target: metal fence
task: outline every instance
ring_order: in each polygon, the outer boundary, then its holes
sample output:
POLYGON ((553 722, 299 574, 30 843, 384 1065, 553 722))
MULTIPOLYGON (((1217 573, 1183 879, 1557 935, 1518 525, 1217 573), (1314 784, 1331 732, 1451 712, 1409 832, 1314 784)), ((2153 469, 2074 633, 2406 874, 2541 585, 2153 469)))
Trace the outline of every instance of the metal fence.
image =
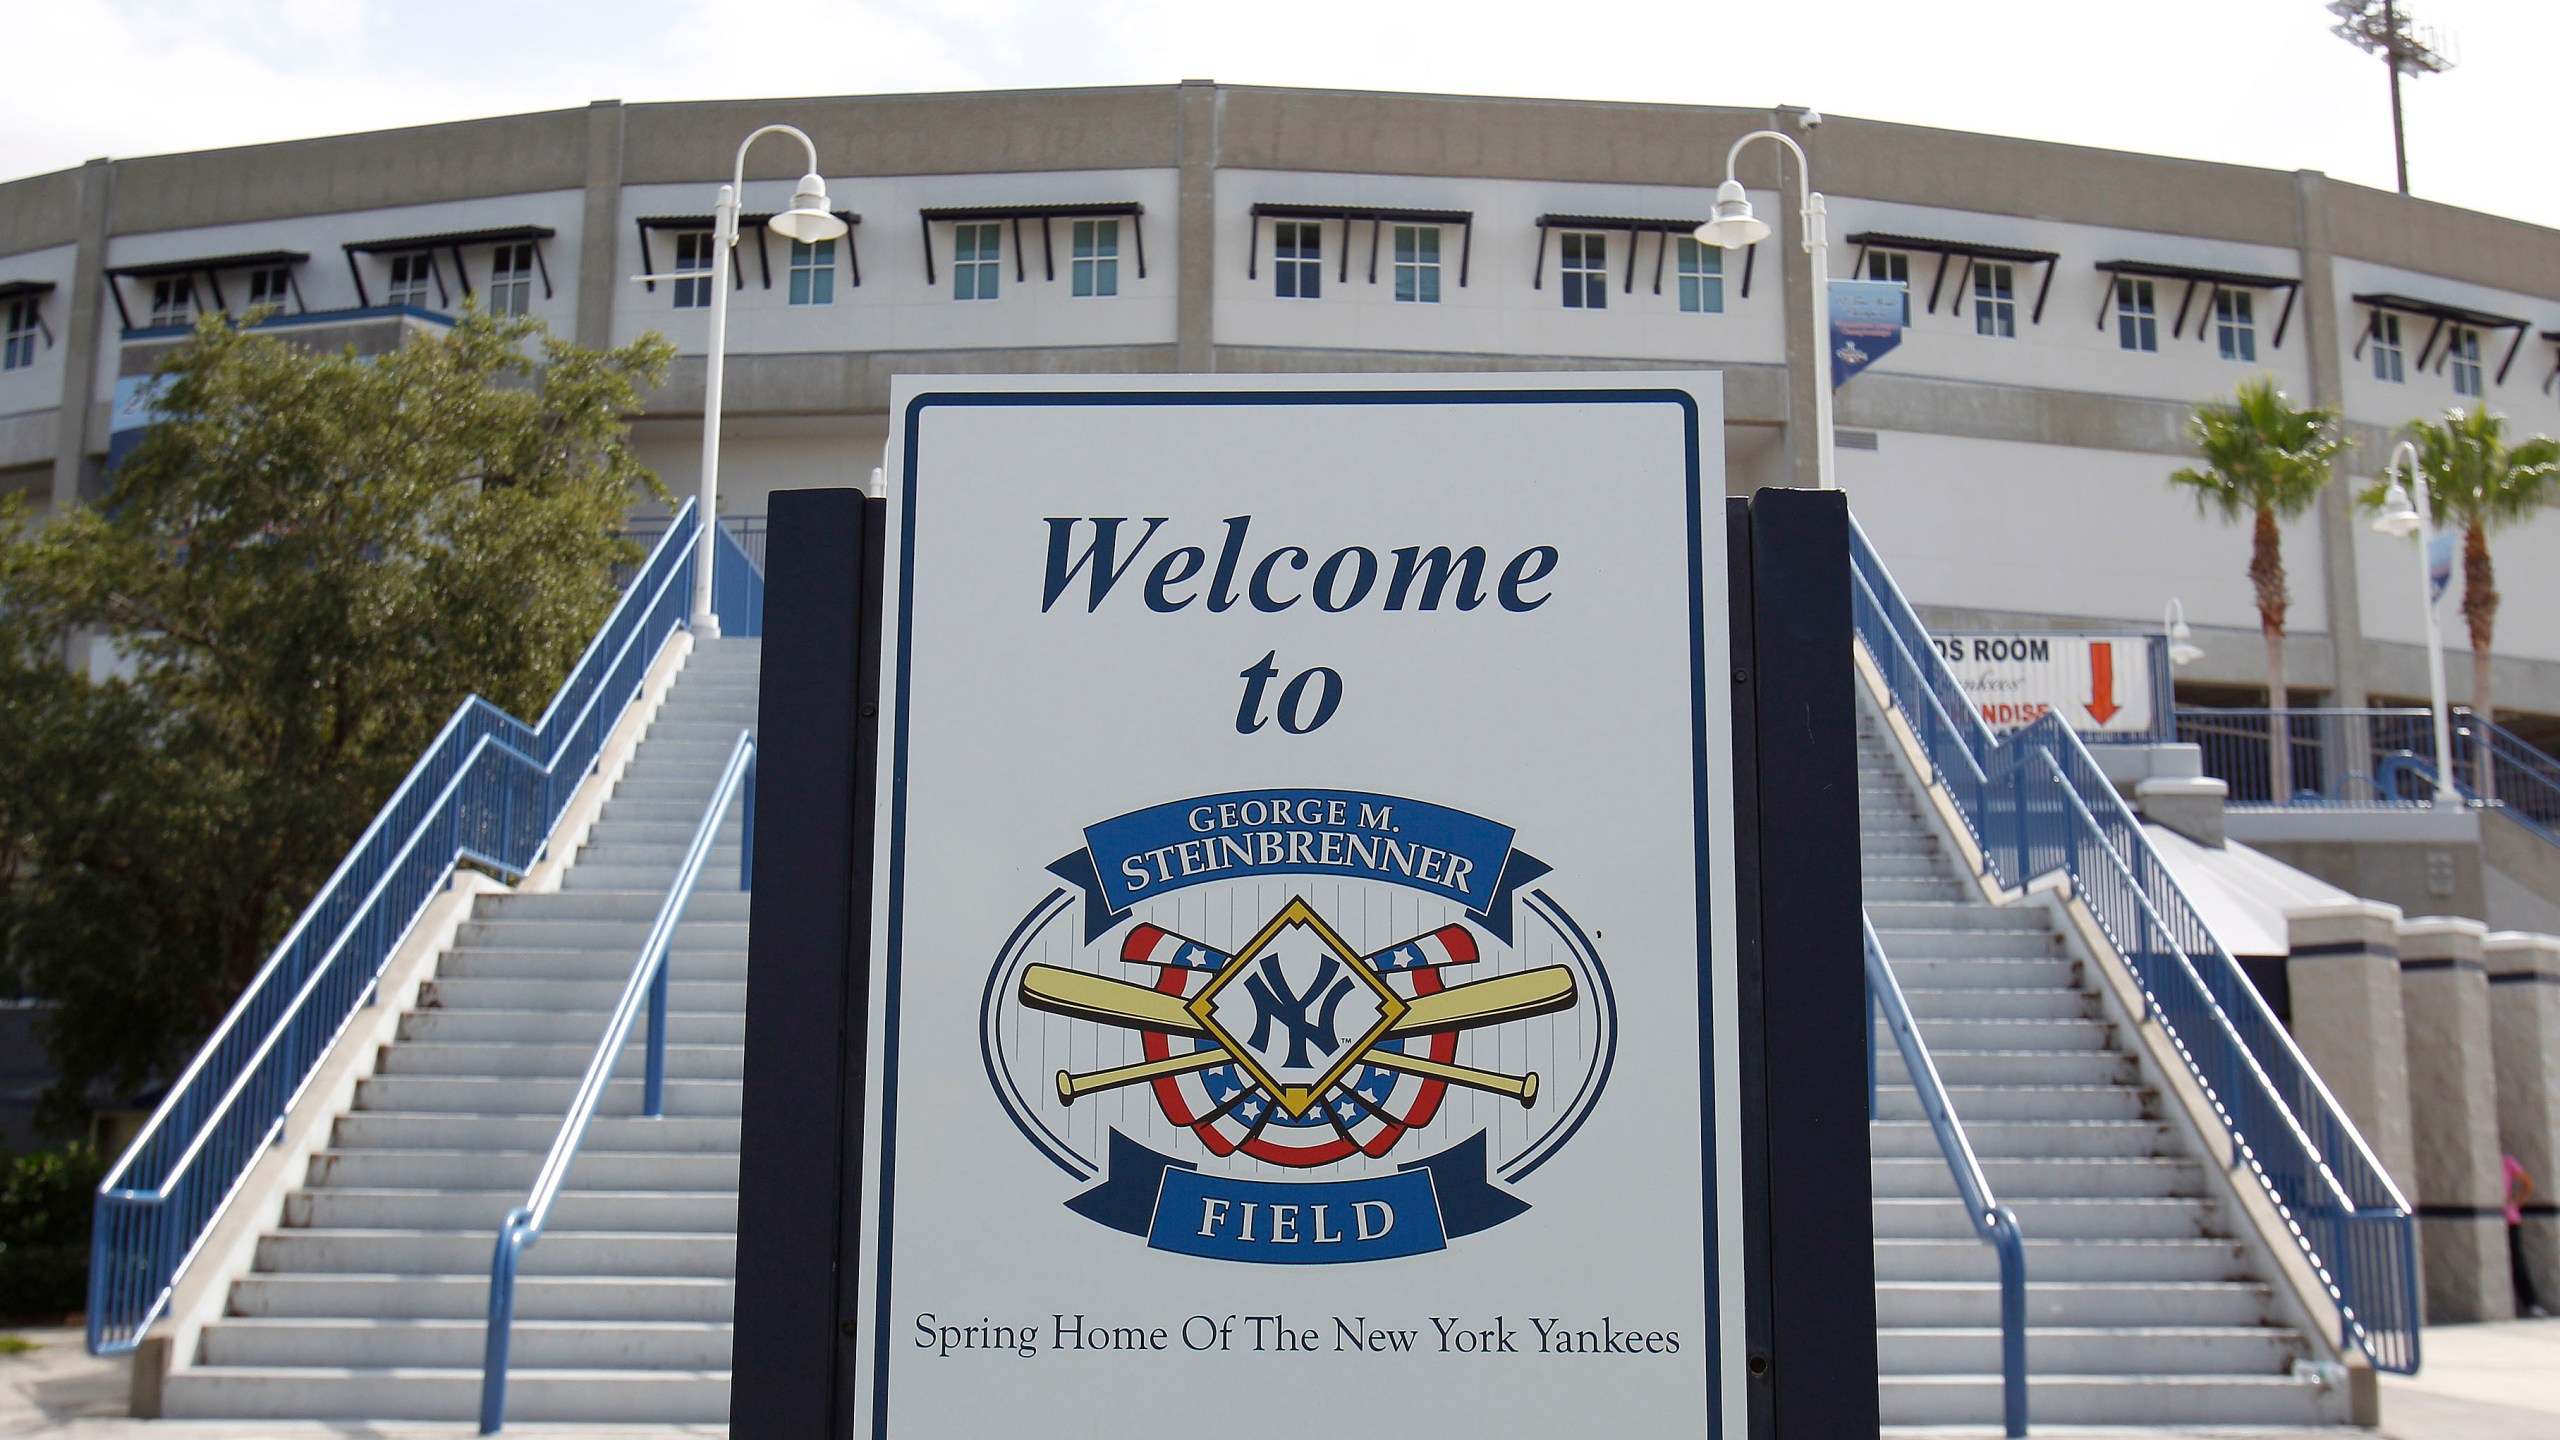
POLYGON ((2280 1212, 2341 1314, 2340 1345, 2361 1347, 2379 1369, 2411 1374, 2417 1368, 2419 1311, 2413 1222, 2408 1204, 2239 966, 2204 924, 2080 739, 2052 715, 1995 743, 1963 703, 1964 697, 1862 532, 1853 529, 1853 607, 1859 641, 1883 674, 1895 708, 1918 735, 1934 772, 1981 848, 1985 871, 2012 888, 2060 871, 2133 974, 2147 1004, 2226 1129, 2233 1168, 2254 1177, 2280 1212))
POLYGON ((527 725, 475 696, 465 700, 291 929, 101 1185, 96 1200, 88 1317, 88 1346, 99 1355, 131 1350, 167 1303, 175 1284, 328 1053, 373 995, 379 975, 418 916, 464 860, 507 875, 521 874, 540 856, 553 825, 672 632, 684 623, 690 596, 695 518, 690 504, 668 522, 647 562, 538 721, 527 725))
MULTIPOLYGON (((2179 709, 2177 738, 2201 746, 2205 774, 2227 782, 2230 805, 2256 807, 2398 808, 2430 804, 2437 785, 2432 713, 2423 708, 2297 709, 2279 713, 2265 709, 2179 709), (2273 779, 2276 736, 2281 735, 2292 781, 2290 793, 2278 797, 2273 779)), ((2451 711, 2449 736, 2456 789, 2467 803, 2494 808, 2560 845, 2560 762, 2497 724, 2460 707, 2451 711)))

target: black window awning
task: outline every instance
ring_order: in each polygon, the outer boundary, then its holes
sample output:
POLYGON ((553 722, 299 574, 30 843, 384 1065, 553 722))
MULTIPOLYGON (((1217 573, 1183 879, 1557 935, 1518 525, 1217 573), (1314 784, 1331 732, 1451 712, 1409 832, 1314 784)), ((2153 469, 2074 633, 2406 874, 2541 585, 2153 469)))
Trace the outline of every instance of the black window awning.
MULTIPOLYGON (((22 300, 39 300, 57 288, 53 281, 20 280, 16 281, 0 281, 0 306, 22 300)), ((42 306, 32 306, 35 325, 44 336, 48 348, 55 342, 49 325, 42 313, 42 306)))
POLYGON ((1368 279, 1373 285, 1377 280, 1377 263, 1383 228, 1386 224, 1452 226, 1462 229, 1462 247, 1459 286, 1466 286, 1471 267, 1473 211, 1365 205, 1340 205, 1263 202, 1252 205, 1253 235, 1248 250, 1248 279, 1257 279, 1262 222, 1267 219, 1342 223, 1344 235, 1338 278, 1347 283, 1351 225, 1365 221, 1372 227, 1368 279))
POLYGON ((1974 266, 1980 263, 2041 265, 2045 270, 2029 323, 2038 325, 2049 293, 2058 252, 1888 232, 1866 231, 1848 235, 1845 242, 1859 247, 1851 267, 1851 278, 1863 278, 1864 257, 1869 249, 1897 252, 1935 254, 1940 257, 1932 281, 1926 312, 1934 314, 1951 261, 1962 259, 1964 263, 1950 306, 1950 315, 1961 315, 1965 295, 1970 291, 1974 266))
MULTIPOLYGON (((134 328, 118 281, 124 279, 146 280, 202 275, 212 290, 216 309, 229 310, 220 282, 220 272, 245 269, 297 268, 311 258, 306 251, 272 250, 108 267, 105 272, 124 329, 134 328)), ((298 282, 295 295, 299 303, 298 282)))
POLYGON ((428 254, 431 274, 437 285, 440 303, 447 303, 448 295, 434 253, 441 250, 451 253, 457 280, 466 299, 474 293, 462 249, 482 245, 531 243, 547 300, 554 294, 542 242, 556 236, 552 227, 528 225, 443 232, 347 243, 343 245, 362 306, 369 306, 367 287, 354 257, 361 255, 428 254))
MULTIPOLYGON (((2172 338, 2181 338, 2185 319, 2199 285, 2215 290, 2285 290, 2286 296, 2271 343, 2271 348, 2281 348, 2302 281, 2298 278, 2131 259, 2097 261, 2095 268, 2110 277, 2098 311, 2097 328, 2104 330, 2114 298, 2114 278, 2123 276, 2181 281, 2186 285, 2172 329, 2172 338)), ((2204 315, 2198 316, 2200 342, 2209 331, 2204 315)))
MULTIPOLYGON (((2560 381, 2560 349, 2555 349, 2555 361, 2553 369, 2542 384, 2541 388, 2544 393, 2552 393, 2555 381, 2560 381)), ((2560 331, 2546 330, 2540 332, 2540 339, 2560 347, 2560 331)))
MULTIPOLYGON (((2496 372, 2495 381, 2502 386, 2522 345, 2533 328, 2527 319, 2479 311, 2467 307, 2389 292, 2372 292, 2353 295, 2354 302, 2376 313, 2391 312, 2429 320, 2434 323, 2415 366, 2423 372, 2431 355, 2436 361, 2436 370, 2441 370, 2453 347, 2449 342, 2439 352, 2436 347, 2448 326, 2484 330, 2515 330, 2515 337, 2496 372)), ((2361 334, 2351 358, 2360 358, 2376 327, 2370 322, 2361 334)))
MULTIPOLYGON (((715 228, 715 217, 709 214, 639 216, 635 222, 639 234, 644 276, 655 277, 650 236, 655 231, 710 232, 715 228)), ((741 236, 750 230, 756 231, 762 288, 770 290, 773 280, 770 252, 766 244, 769 223, 777 212, 745 212, 738 216, 741 236)), ((850 282, 854 288, 862 284, 854 232, 863 219, 858 213, 846 210, 830 211, 849 228, 845 238, 850 282)), ((742 270, 734 250, 730 256, 733 287, 743 289, 742 270)), ((655 278, 645 281, 644 288, 654 294, 655 278)))
POLYGON ((1022 232, 1023 221, 1039 221, 1044 257, 1044 278, 1055 281, 1054 241, 1050 222, 1059 219, 1130 218, 1138 279, 1147 278, 1143 234, 1143 206, 1137 201, 926 208, 919 211, 929 286, 938 283, 933 244, 933 226, 948 223, 1011 223, 1018 284, 1027 279, 1022 232))
MULTIPOLYGON (((1652 284, 1653 294, 1661 293, 1664 259, 1675 237, 1689 236, 1705 221, 1693 218, 1663 218, 1549 213, 1538 216, 1539 248, 1533 275, 1533 290, 1541 289, 1548 234, 1557 231, 1626 233, 1630 238, 1627 268, 1623 290, 1632 294, 1641 238, 1646 233, 1659 236, 1652 284)), ((1739 297, 1749 299, 1758 246, 1747 247, 1739 297)))

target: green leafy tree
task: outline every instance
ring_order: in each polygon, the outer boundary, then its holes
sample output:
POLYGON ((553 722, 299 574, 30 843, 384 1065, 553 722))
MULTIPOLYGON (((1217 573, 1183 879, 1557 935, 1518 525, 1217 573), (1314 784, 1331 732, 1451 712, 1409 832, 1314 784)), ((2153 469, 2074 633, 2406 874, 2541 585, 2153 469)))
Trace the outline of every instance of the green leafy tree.
MULTIPOLYGON (((2509 445, 2505 419, 2483 407, 2448 410, 2440 421, 2419 420, 2408 426, 2430 494, 2430 521, 2438 530, 2459 529, 2462 535, 2463 615, 2467 623, 2473 662, 2473 711, 2493 721, 2492 661, 2495 620, 2500 604, 2488 543, 2489 533, 2535 515, 2560 483, 2560 441, 2540 435, 2509 445)), ((2360 497, 2366 506, 2380 508, 2388 488, 2388 476, 2376 480, 2360 497)), ((2494 797, 2494 778, 2485 748, 2479 758, 2477 781, 2484 793, 2494 797)))
POLYGON ((544 703, 613 603, 612 567, 636 554, 618 532, 635 495, 662 490, 629 450, 626 418, 663 373, 672 348, 656 336, 610 352, 561 343, 536 324, 472 312, 449 332, 372 358, 316 352, 208 317, 158 370, 157 422, 98 503, 34 525, 0 516, 0 933, 14 984, 55 1003, 44 1037, 60 1079, 46 1106, 53 1123, 71 1125, 98 1089, 127 1094, 167 1077, 217 1021, 456 704, 474 691, 521 715, 544 703), (66 635, 96 641, 85 669, 62 664, 66 635))
POLYGON ((2346 447, 2334 409, 2293 406, 2270 376, 2242 383, 2231 400, 2204 402, 2194 408, 2187 428, 2204 464, 2174 472, 2170 482, 2192 492, 2200 509, 2234 523, 2246 520, 2252 525, 2252 557, 2247 573, 2253 585, 2265 646, 2271 719, 2269 741, 2273 795, 2280 800, 2292 795, 2284 643, 2290 598, 2282 556, 2281 523, 2308 513, 2332 477, 2334 460, 2346 447))

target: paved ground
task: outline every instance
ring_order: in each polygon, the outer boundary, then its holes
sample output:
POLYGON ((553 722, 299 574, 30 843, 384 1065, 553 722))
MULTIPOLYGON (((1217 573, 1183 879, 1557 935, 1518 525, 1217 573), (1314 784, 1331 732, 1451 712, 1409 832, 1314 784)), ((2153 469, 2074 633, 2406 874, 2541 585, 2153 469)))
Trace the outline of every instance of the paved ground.
MULTIPOLYGON (((2384 1421, 2381 1431, 2211 1427, 2167 1429, 2036 1427, 2035 1434, 2063 1440, 2472 1440, 2553 1440, 2560 1435, 2560 1318, 2429 1329, 2423 1334, 2424 1373, 2413 1378, 2383 1377, 2384 1421)), ((275 1422, 154 1422, 125 1418, 126 1364, 88 1357, 77 1329, 0 1331, 34 1348, 0 1358, 0 1437, 57 1436, 72 1440, 453 1440, 474 1434, 475 1427, 459 1424, 275 1422)), ((522 1440, 658 1440, 724 1434, 723 1427, 522 1426, 506 1432, 522 1440)), ((1994 1430, 1915 1430, 1890 1433, 1939 1440, 1999 1433, 1994 1430)))

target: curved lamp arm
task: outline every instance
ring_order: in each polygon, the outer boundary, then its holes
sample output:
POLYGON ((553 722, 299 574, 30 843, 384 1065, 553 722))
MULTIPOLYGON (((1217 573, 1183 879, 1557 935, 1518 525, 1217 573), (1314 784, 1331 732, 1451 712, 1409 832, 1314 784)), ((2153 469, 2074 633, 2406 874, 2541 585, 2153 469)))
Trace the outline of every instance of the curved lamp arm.
POLYGON ((1752 141, 1764 139, 1775 141, 1796 158, 1801 209, 1807 223, 1802 245, 1809 253, 1818 245, 1827 243, 1826 225, 1827 207, 1821 194, 1810 186, 1810 161, 1799 143, 1781 131, 1764 129, 1747 133, 1734 141, 1728 152, 1726 180, 1730 182, 1738 181, 1737 166, 1740 153, 1752 141))
POLYGON ((736 153, 732 183, 721 192, 717 205, 715 224, 717 248, 724 251, 734 248, 739 239, 737 221, 744 181, 744 165, 749 150, 758 139, 771 134, 786 134, 800 141, 806 154, 808 174, 816 174, 818 167, 818 159, 813 140, 799 128, 786 124, 767 124, 750 133, 741 143, 736 153))

